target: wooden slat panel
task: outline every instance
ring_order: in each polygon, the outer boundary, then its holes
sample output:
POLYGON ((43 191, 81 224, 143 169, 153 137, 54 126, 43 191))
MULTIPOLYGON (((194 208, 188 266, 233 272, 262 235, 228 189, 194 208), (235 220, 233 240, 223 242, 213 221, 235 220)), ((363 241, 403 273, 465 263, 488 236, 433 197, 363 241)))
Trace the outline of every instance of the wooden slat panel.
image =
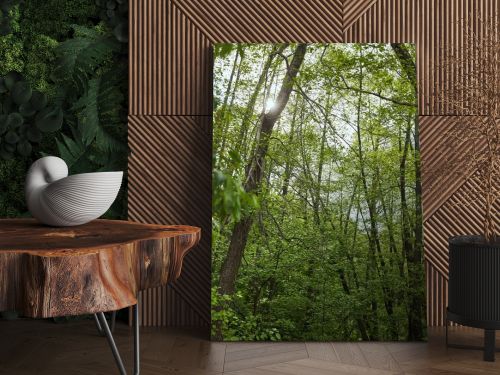
POLYGON ((211 114, 210 100, 211 84, 210 42, 197 27, 174 6, 171 1, 155 0, 130 0, 130 35, 129 54, 130 58, 129 73, 130 78, 129 87, 129 114, 156 115, 207 115, 211 114))
MULTIPOLYGON (((426 217, 424 224, 425 250, 426 257, 432 264, 435 269, 442 273, 443 277, 448 278, 448 250, 447 243, 449 237, 459 235, 470 235, 482 233, 482 227, 484 212, 484 206, 483 202, 477 200, 474 192, 477 191, 478 183, 477 177, 474 175, 461 185, 459 189, 444 202, 430 217, 426 217)), ((500 224, 500 219, 498 216, 495 216, 497 228, 500 224)), ((500 210, 500 203, 496 203, 495 210, 500 210)))
POLYGON ((454 116, 420 116, 419 120, 420 128, 421 157, 422 165, 423 209, 424 221, 429 219, 464 183, 469 176, 476 172, 473 170, 469 171, 464 169, 461 164, 462 157, 471 151, 472 147, 476 148, 482 146, 475 143, 465 141, 461 142, 450 143, 450 138, 456 136, 452 129, 457 123, 460 120, 454 116), (458 151, 450 147, 461 147, 458 151))
POLYGON ((418 4, 417 0, 380 0, 376 1, 368 0, 360 1, 350 0, 345 2, 344 17, 344 42, 368 43, 372 42, 381 43, 415 43, 417 37, 418 15, 418 4))
POLYGON ((425 261, 426 277, 427 301, 427 322, 428 326, 443 326, 445 323, 445 315, 448 297, 447 287, 448 288, 447 280, 439 271, 435 269, 429 261, 425 261))
POLYGON ((260 0, 247 1, 229 0, 171 0, 212 42, 242 42, 255 43, 278 42, 342 42, 342 0, 336 0, 282 0, 278 1, 260 0))
POLYGON ((186 257, 180 279, 171 286, 172 290, 161 288, 141 293, 143 325, 197 325, 201 322, 208 327, 210 320, 210 279, 211 187, 211 146, 210 117, 129 116, 129 143, 131 150, 129 161, 129 218, 136 221, 152 223, 188 223, 202 228, 202 239, 199 245, 186 257))
POLYGON ((344 31, 350 28, 361 17, 368 12, 368 11, 378 0, 344 0, 343 5, 343 27, 344 31))
MULTIPOLYGON (((418 18, 419 28, 417 44, 418 44, 418 67, 420 75, 420 92, 419 99, 420 115, 442 115, 451 114, 449 108, 438 102, 436 94, 445 89, 449 89, 462 73, 457 68, 452 72, 446 72, 441 61, 444 51, 449 51, 459 55, 464 53, 465 36, 464 29, 469 28, 477 33, 479 29, 479 18, 487 19, 498 14, 499 2, 488 0, 442 0, 438 2, 431 0, 421 0, 418 18), (468 26, 469 17, 474 21, 468 26)), ((470 66, 463 69, 471 69, 474 67, 470 66)))

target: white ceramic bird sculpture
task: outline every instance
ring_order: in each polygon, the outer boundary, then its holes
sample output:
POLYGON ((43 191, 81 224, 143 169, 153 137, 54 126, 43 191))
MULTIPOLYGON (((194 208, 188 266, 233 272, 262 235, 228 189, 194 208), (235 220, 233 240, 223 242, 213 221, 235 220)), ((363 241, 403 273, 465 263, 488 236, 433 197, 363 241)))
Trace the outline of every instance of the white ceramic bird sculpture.
POLYGON ((35 161, 30 168, 27 175, 25 187, 25 195, 29 211, 38 221, 51 226, 72 226, 84 224, 101 216, 107 211, 116 198, 120 188, 124 172, 105 172, 85 173, 68 176, 68 168, 64 160, 53 156, 47 156, 35 161))

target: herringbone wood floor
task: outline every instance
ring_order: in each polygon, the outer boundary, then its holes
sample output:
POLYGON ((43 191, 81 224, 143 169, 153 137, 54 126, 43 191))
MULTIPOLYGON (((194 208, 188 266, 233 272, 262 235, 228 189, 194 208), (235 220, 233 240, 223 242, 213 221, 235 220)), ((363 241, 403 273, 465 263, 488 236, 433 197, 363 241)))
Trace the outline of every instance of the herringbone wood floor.
MULTIPOLYGON (((482 352, 444 348, 443 329, 430 329, 428 343, 227 343, 211 342, 188 330, 160 329, 142 329, 141 343, 142 347, 142 374, 211 375, 324 375, 447 374, 500 374, 500 361, 493 363, 482 362, 482 352)), ((20 320, 12 322, 0 321, 0 374, 19 375, 59 375, 118 374, 105 338, 98 337, 92 320, 55 324, 49 321, 20 320)), ((131 332, 126 325, 118 323, 116 333, 117 343, 129 368, 131 364, 131 332)), ((451 338, 456 342, 481 345, 481 331, 461 328, 451 328, 451 338)))

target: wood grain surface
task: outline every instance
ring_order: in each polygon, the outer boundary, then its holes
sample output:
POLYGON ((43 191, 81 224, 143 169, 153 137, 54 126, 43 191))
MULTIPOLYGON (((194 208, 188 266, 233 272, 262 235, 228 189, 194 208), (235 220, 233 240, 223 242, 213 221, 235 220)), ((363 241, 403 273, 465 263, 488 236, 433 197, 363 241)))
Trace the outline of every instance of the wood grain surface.
POLYGON ((32 219, 2 219, 0 223, 0 311, 15 310, 26 316, 42 318, 117 310, 135 304, 138 291, 167 284, 179 277, 184 256, 200 240, 201 230, 195 227, 155 225, 113 220, 96 220, 81 226, 57 228, 42 225, 32 219))
MULTIPOLYGON (((500 362, 483 362, 481 351, 446 348, 445 343, 444 328, 429 328, 429 342, 353 342, 349 343, 329 342, 291 342, 209 342, 198 330, 169 328, 141 329, 141 375, 391 375, 494 375, 500 372, 500 362)), ((117 373, 116 366, 110 355, 106 341, 97 334, 94 322, 88 319, 56 325, 46 320, 26 320, 24 321, 0 321, 0 375, 110 375, 117 373)), ((450 341, 457 344, 482 345, 483 330, 458 327, 450 327, 450 341)), ((132 352, 130 328, 118 321, 114 335, 117 344, 127 365, 131 365, 132 352)), ((500 338, 497 338, 497 347, 500 346, 500 338)))

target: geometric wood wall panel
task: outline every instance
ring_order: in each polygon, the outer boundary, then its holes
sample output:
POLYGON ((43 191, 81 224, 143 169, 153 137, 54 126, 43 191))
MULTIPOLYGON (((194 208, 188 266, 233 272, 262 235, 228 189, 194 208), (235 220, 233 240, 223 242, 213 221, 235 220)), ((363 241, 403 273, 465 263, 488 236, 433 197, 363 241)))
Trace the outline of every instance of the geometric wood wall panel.
POLYGON ((376 0, 343 0, 343 27, 344 31, 350 28, 353 24, 355 22, 375 3, 378 1, 376 0))
POLYGON ((129 114, 154 115, 211 115, 210 98, 211 84, 210 42, 191 21, 182 14, 170 1, 162 0, 131 0, 129 25, 131 36, 129 46, 130 65, 129 70, 130 81, 129 86, 129 114))
POLYGON ((419 116, 422 170, 423 208, 424 221, 428 219, 461 187, 465 180, 465 176, 460 176, 463 172, 455 159, 450 158, 454 156, 459 157, 470 149, 465 144, 463 149, 450 153, 445 142, 449 131, 450 131, 455 119, 451 116, 419 116), (456 164, 454 167, 449 169, 446 174, 426 173, 429 171, 436 171, 443 167, 446 157, 450 163, 456 164))
POLYGON ((249 1, 241 0, 171 0, 212 42, 246 42, 250 43, 283 42, 339 42, 343 41, 342 32, 342 0, 279 0, 255 0, 249 1))
POLYGON ((145 292, 141 297, 143 325, 209 325, 210 250, 211 140, 210 132, 211 100, 211 44, 217 42, 415 42, 417 49, 417 70, 419 89, 420 138, 423 164, 423 201, 426 270, 427 274, 428 325, 442 325, 447 299, 447 238, 454 234, 479 232, 481 207, 473 204, 466 207, 455 204, 468 198, 468 191, 474 188, 474 183, 451 178, 440 182, 447 190, 439 195, 426 190, 429 180, 424 168, 440 162, 439 146, 446 127, 451 123, 448 109, 436 104, 435 94, 443 89, 438 83, 453 85, 454 76, 445 76, 438 68, 442 47, 462 51, 464 36, 459 21, 471 14, 487 17, 498 13, 500 0, 247 0, 130 0, 129 142, 132 150, 129 163, 129 218, 136 220, 168 224, 175 222, 201 226, 203 231, 201 243, 186 259, 183 275, 172 287, 145 292), (152 168, 151 174, 144 171, 145 167, 152 168))
MULTIPOLYGON (((479 16, 485 19, 499 15, 500 4, 498 0, 419 0, 419 13, 418 17, 419 31, 417 40, 418 50, 418 62, 420 77, 420 97, 419 106, 421 115, 450 115, 449 108, 443 105, 439 105, 435 99, 437 94, 445 88, 439 85, 452 85, 457 78, 458 71, 452 75, 440 67, 440 60, 444 51, 452 49, 454 53, 460 54, 464 53, 464 44, 465 38, 464 27, 468 27, 468 19, 471 15, 473 20, 479 16)), ((477 21, 470 26, 475 33, 480 31, 477 21)))
POLYGON ((366 0, 362 1, 350 0, 344 3, 345 7, 344 24, 344 42, 368 43, 372 42, 379 43, 415 43, 417 34, 418 10, 418 0, 366 0))
POLYGON ((182 276, 169 287, 171 291, 166 288, 143 292, 141 296, 143 325, 167 325, 173 322, 191 325, 202 322, 208 327, 210 320, 210 284, 211 202, 211 144, 210 117, 192 116, 156 116, 130 115, 129 120, 129 144, 131 153, 129 157, 129 218, 136 221, 154 223, 181 223, 202 227, 202 238, 199 245, 185 257, 182 276))
MULTIPOLYGON (((424 222, 425 252, 426 259, 431 262, 436 270, 440 272, 446 278, 448 278, 448 253, 447 242, 449 237, 458 235, 477 234, 482 233, 482 219, 484 212, 484 207, 483 203, 475 199, 471 199, 471 192, 475 191, 478 187, 476 177, 472 176, 452 195, 431 215, 425 218, 424 222)), ((500 207, 497 202, 497 211, 500 207)), ((498 226, 498 217, 496 217, 498 226)))
POLYGON ((427 326, 445 326, 445 317, 448 298, 448 281, 440 272, 435 269, 431 262, 425 261, 426 282, 427 304, 427 326))

